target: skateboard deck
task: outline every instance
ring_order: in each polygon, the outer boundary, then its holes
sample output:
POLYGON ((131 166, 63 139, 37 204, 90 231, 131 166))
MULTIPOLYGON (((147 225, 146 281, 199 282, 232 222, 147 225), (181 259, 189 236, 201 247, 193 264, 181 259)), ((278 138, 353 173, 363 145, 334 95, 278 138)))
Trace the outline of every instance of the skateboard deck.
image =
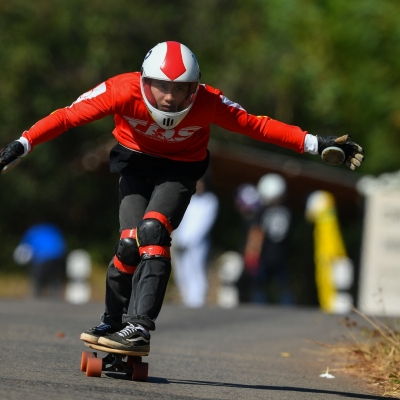
POLYGON ((86 346, 95 350, 101 351, 106 353, 119 354, 127 356, 148 356, 149 352, 137 351, 136 352, 123 350, 115 349, 104 346, 97 344, 95 344, 84 341, 85 346, 86 346))
POLYGON ((139 351, 135 352, 110 348, 100 345, 91 343, 84 341, 84 345, 94 350, 103 352, 108 354, 103 358, 97 358, 97 352, 85 351, 82 352, 80 370, 86 372, 86 376, 96 377, 100 377, 103 371, 124 373, 131 376, 133 381, 147 381, 148 375, 148 363, 142 362, 142 356, 148 356, 148 352, 139 351))

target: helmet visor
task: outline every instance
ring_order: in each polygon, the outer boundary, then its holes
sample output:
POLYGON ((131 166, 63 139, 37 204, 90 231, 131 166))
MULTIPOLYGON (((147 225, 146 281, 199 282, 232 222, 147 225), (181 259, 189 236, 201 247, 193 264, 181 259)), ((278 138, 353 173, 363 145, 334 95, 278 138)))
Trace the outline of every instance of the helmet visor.
POLYGON ((163 113, 181 113, 189 109, 195 100, 198 88, 198 82, 178 82, 166 81, 142 76, 141 80, 142 88, 142 92, 145 99, 146 103, 163 113))

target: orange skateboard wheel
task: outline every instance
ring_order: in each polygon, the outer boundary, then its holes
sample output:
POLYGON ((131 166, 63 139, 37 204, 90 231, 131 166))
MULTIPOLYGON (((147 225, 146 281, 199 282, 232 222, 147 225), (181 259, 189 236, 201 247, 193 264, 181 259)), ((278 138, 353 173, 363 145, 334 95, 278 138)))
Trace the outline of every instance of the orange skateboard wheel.
POLYGON ((80 368, 81 371, 86 371, 87 365, 87 360, 90 358, 94 358, 95 356, 93 352, 87 351, 82 351, 81 361, 80 368))
POLYGON ((133 381, 137 381, 146 382, 148 378, 148 363, 136 362, 133 363, 133 368, 132 379, 133 381))
POLYGON ((89 377, 101 377, 103 364, 101 358, 88 358, 87 361, 86 371, 86 375, 89 377))

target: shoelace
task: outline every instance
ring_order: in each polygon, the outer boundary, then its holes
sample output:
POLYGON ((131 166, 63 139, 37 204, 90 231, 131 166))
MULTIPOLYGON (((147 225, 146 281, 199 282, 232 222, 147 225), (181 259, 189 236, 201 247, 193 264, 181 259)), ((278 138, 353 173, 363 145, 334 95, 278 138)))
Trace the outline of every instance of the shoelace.
POLYGON ((103 331, 109 329, 111 326, 104 323, 101 324, 96 327, 97 330, 103 331))
POLYGON ((121 337, 125 337, 130 335, 138 331, 139 329, 134 325, 130 323, 128 323, 128 324, 125 328, 118 332, 117 332, 121 337))

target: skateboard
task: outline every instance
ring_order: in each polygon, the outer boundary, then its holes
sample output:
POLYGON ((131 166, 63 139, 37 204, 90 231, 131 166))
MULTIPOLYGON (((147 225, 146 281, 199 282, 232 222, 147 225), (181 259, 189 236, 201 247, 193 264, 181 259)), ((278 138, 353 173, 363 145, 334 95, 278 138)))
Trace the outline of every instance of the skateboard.
POLYGON ((142 362, 142 356, 148 356, 148 352, 136 352, 114 349, 84 341, 84 345, 94 350, 103 352, 108 354, 103 358, 97 358, 97 352, 87 351, 82 351, 80 370, 86 372, 86 375, 90 377, 101 377, 102 371, 120 372, 132 377, 132 381, 147 381, 148 375, 148 363, 142 362))

